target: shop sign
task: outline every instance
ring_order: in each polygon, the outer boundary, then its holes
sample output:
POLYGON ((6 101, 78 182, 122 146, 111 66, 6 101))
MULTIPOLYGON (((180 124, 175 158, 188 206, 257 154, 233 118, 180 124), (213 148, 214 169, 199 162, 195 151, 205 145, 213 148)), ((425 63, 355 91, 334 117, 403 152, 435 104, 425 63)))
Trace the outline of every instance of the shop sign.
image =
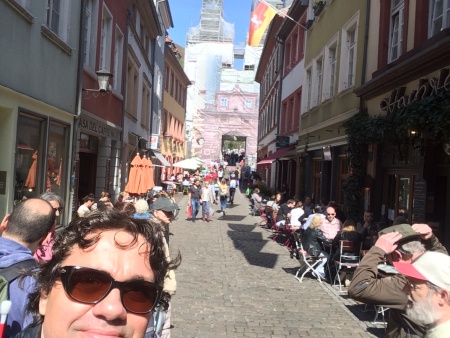
POLYGON ((150 135, 150 149, 153 150, 157 150, 158 148, 159 138, 159 134, 154 134, 150 135))
POLYGON ((289 143, 290 137, 288 136, 276 136, 276 146, 277 148, 281 148, 288 147, 290 143, 290 141, 289 143))
POLYGON ((437 78, 435 77, 428 79, 420 79, 418 88, 412 91, 409 95, 405 95, 406 87, 401 87, 392 91, 390 97, 383 99, 380 103, 380 109, 388 113, 392 113, 396 109, 407 106, 411 103, 425 98, 426 97, 436 94, 440 90, 450 91, 450 75, 448 69, 441 69, 437 78))
POLYGON ((120 140, 120 131, 114 128, 95 120, 88 118, 82 115, 79 120, 79 127, 81 131, 99 137, 105 137, 110 138, 116 140, 120 140))

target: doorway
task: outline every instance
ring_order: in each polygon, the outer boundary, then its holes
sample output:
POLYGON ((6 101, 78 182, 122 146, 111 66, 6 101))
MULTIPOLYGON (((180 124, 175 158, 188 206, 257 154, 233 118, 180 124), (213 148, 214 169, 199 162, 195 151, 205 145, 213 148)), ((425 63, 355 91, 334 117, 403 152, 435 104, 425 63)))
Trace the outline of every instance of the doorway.
POLYGON ((96 187, 97 161, 97 154, 83 152, 79 152, 79 162, 78 197, 78 201, 90 193, 94 193, 95 195, 96 187))

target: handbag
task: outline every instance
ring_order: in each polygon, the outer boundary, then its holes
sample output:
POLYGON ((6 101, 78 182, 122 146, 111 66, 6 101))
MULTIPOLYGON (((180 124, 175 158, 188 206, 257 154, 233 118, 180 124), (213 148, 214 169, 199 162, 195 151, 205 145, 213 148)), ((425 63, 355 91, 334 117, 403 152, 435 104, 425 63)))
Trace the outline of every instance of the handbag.
POLYGON ((188 218, 192 218, 192 206, 189 205, 187 208, 187 214, 188 218))
POLYGON ((212 217, 214 215, 215 211, 214 212, 213 208, 210 207, 209 210, 209 217, 212 217))

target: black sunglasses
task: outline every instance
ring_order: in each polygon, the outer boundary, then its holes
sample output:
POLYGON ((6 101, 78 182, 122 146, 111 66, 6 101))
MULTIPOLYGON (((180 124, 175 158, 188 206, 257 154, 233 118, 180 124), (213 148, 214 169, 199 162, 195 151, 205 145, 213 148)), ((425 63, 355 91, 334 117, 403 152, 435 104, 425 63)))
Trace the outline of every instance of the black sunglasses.
POLYGON ((60 212, 60 214, 63 209, 62 207, 58 207, 58 208, 53 207, 54 212, 57 213, 55 212, 60 212))
POLYGON ((128 312, 139 314, 143 314, 151 312, 159 302, 162 291, 162 289, 153 283, 142 280, 136 280, 121 282, 114 280, 108 273, 101 271, 95 269, 77 266, 65 266, 60 268, 60 275, 63 286, 66 293, 70 298, 81 303, 90 304, 96 304, 103 300, 110 293, 112 289, 117 288, 120 290, 121 300, 124 307, 128 312))

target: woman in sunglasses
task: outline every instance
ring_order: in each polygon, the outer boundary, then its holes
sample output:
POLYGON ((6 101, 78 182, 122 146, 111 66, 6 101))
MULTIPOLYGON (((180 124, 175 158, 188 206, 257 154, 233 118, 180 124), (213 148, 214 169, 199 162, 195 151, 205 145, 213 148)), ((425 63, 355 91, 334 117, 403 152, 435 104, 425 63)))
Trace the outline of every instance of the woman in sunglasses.
POLYGON ((113 209, 102 212, 93 212, 86 217, 75 219, 56 236, 52 260, 41 266, 37 274, 37 288, 30 296, 29 310, 34 316, 34 326, 24 330, 18 337, 41 337, 50 338, 69 337, 81 335, 92 336, 144 337, 148 322, 157 305, 166 310, 171 296, 162 290, 164 279, 168 271, 177 267, 180 261, 179 255, 175 260, 168 260, 163 249, 163 237, 157 226, 148 220, 134 219, 119 211, 113 209))

